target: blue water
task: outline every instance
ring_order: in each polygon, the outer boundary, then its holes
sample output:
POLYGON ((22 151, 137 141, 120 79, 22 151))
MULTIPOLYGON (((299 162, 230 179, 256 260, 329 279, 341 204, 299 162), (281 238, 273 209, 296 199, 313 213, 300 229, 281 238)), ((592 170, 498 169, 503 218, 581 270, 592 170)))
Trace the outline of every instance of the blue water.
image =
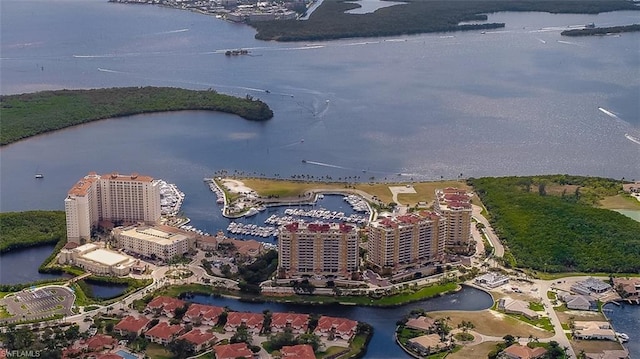
POLYGON ((51 253, 56 245, 44 245, 12 251, 9 253, 0 254, 0 284, 10 284, 27 283, 40 280, 60 278, 62 275, 50 274, 43 274, 38 272, 38 268, 51 253))
POLYGON ((410 357, 395 344, 393 337, 397 321, 414 309, 424 309, 429 311, 450 310, 480 310, 488 308, 493 304, 491 296, 484 292, 470 287, 464 287, 461 291, 456 293, 394 308, 379 308, 335 305, 319 305, 309 306, 275 303, 248 303, 226 298, 215 298, 207 296, 197 295, 191 300, 197 303, 221 306, 227 306, 233 310, 240 311, 262 312, 267 309, 273 312, 293 312, 328 315, 348 318, 369 323, 374 327, 374 335, 368 347, 366 358, 399 358, 410 357))
POLYGON ((114 298, 122 294, 127 289, 127 285, 103 284, 86 283, 91 289, 93 293, 93 296, 97 298, 108 299, 114 298))
MULTIPOLYGON (((276 116, 266 123, 249 122, 228 114, 193 112, 141 115, 123 119, 106 120, 24 140, 0 149, 0 210, 61 209, 68 188, 89 171, 148 174, 177 184, 186 195, 183 210, 196 226, 211 233, 227 227, 212 194, 202 180, 220 169, 288 178, 292 175, 344 177, 362 176, 361 180, 392 178, 426 180, 474 176, 530 175, 560 173, 634 179, 640 179, 640 147, 624 137, 625 132, 640 137, 640 32, 601 37, 563 38, 559 33, 568 27, 593 22, 601 27, 640 22, 640 12, 619 12, 596 15, 560 15, 529 13, 490 13, 488 22, 506 22, 506 27, 497 31, 415 35, 386 39, 348 39, 326 42, 274 43, 255 40, 252 28, 189 12, 152 6, 114 4, 101 0, 4 0, 0 2, 0 94, 13 94, 48 89, 154 85, 216 90, 239 96, 249 95, 267 101, 276 116), (253 56, 225 57, 224 49, 248 48, 253 56), (33 180, 34 171, 44 172, 44 180, 33 180), (614 118, 603 113, 598 106, 616 114, 614 118)), ((44 257, 23 258, 18 266, 1 259, 1 283, 19 282, 37 268, 44 257)), ((390 341, 392 329, 382 326, 371 348, 372 358, 398 349, 390 341)), ((371 322, 379 319, 389 327, 398 317, 380 309, 367 312, 371 322)), ((627 316, 633 318, 631 331, 640 332, 637 308, 627 316)), ((361 308, 343 308, 344 313, 359 312, 361 308)))
POLYGON ((622 303, 619 307, 613 304, 605 304, 606 315, 610 321, 615 331, 625 333, 629 336, 629 341, 623 345, 629 350, 631 359, 640 357, 640 305, 631 305, 622 303))

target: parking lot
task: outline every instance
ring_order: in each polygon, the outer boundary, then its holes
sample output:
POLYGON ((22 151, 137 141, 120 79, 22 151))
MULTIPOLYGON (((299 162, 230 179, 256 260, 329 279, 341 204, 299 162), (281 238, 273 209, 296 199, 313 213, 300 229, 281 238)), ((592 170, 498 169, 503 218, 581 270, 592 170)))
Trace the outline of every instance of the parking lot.
POLYGON ((71 310, 75 299, 75 296, 69 288, 57 286, 52 286, 48 287, 35 289, 26 289, 6 297, 1 300, 0 305, 4 306, 11 317, 2 320, 8 322, 36 320, 43 319, 57 314, 68 315, 73 314, 71 310))

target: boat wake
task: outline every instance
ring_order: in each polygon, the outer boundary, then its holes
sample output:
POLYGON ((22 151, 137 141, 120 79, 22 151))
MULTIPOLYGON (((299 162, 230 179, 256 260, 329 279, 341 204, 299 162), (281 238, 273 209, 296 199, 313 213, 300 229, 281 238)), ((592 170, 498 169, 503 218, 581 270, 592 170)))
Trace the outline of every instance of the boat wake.
POLYGON ((598 107, 598 111, 599 110, 608 116, 615 119, 621 119, 615 113, 601 107, 598 107))
POLYGON ((309 164, 326 167, 342 169, 346 169, 349 170, 350 168, 345 167, 337 165, 334 165, 326 163, 314 161, 303 160, 303 163, 309 164))
POLYGON ((585 47, 585 45, 579 43, 567 41, 561 40, 557 40, 558 43, 570 45, 582 47, 585 47))
POLYGON ((535 38, 543 44, 546 44, 546 41, 542 39, 538 38, 535 38))
POLYGON ((167 31, 155 33, 155 35, 171 34, 185 32, 189 31, 189 29, 187 28, 183 28, 185 29, 173 30, 167 31))
POLYGON ((640 145, 640 138, 635 137, 627 133, 626 132, 625 136, 627 139, 635 143, 640 145))
POLYGON ((125 74, 126 72, 119 71, 115 70, 106 69, 102 68, 97 68, 98 71, 103 72, 112 73, 125 74))

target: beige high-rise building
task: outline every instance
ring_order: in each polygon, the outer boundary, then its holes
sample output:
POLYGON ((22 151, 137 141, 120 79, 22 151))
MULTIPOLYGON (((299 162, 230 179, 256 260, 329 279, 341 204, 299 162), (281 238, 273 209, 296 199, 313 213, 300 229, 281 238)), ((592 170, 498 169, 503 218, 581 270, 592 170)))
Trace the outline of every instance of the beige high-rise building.
POLYGON ((358 233, 356 226, 345 224, 307 224, 293 223, 280 227, 278 238, 279 274, 287 278, 305 275, 333 275, 346 278, 350 277, 352 273, 358 271, 359 261, 358 233))
POLYGON ((89 239, 92 227, 104 220, 111 221, 156 223, 161 216, 159 183, 151 177, 136 174, 122 175, 116 173, 101 175, 91 172, 72 187, 69 191, 65 201, 65 208, 67 228, 67 237, 70 242, 80 243, 80 239, 89 239))
POLYGON ((436 190, 436 198, 434 202, 434 210, 439 214, 445 217, 447 221, 447 227, 445 237, 445 242, 448 247, 457 248, 466 248, 469 244, 471 236, 471 228, 472 208, 469 194, 464 190, 450 187, 444 189, 436 190))
POLYGON ((394 271, 411 266, 421 265, 440 260, 444 252, 444 233, 446 229, 446 219, 434 213, 424 211, 407 215, 392 217, 385 217, 371 222, 368 227, 368 261, 379 269, 390 268, 394 271))

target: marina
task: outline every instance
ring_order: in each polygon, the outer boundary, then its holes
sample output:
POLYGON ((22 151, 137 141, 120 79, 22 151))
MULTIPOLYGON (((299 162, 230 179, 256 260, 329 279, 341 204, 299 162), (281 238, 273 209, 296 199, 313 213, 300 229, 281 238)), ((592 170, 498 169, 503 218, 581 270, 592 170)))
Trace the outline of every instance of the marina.
POLYGON ((159 182, 160 189, 161 203, 161 214, 164 216, 176 216, 180 210, 185 197, 185 194, 179 190, 175 184, 171 184, 161 179, 159 182))

